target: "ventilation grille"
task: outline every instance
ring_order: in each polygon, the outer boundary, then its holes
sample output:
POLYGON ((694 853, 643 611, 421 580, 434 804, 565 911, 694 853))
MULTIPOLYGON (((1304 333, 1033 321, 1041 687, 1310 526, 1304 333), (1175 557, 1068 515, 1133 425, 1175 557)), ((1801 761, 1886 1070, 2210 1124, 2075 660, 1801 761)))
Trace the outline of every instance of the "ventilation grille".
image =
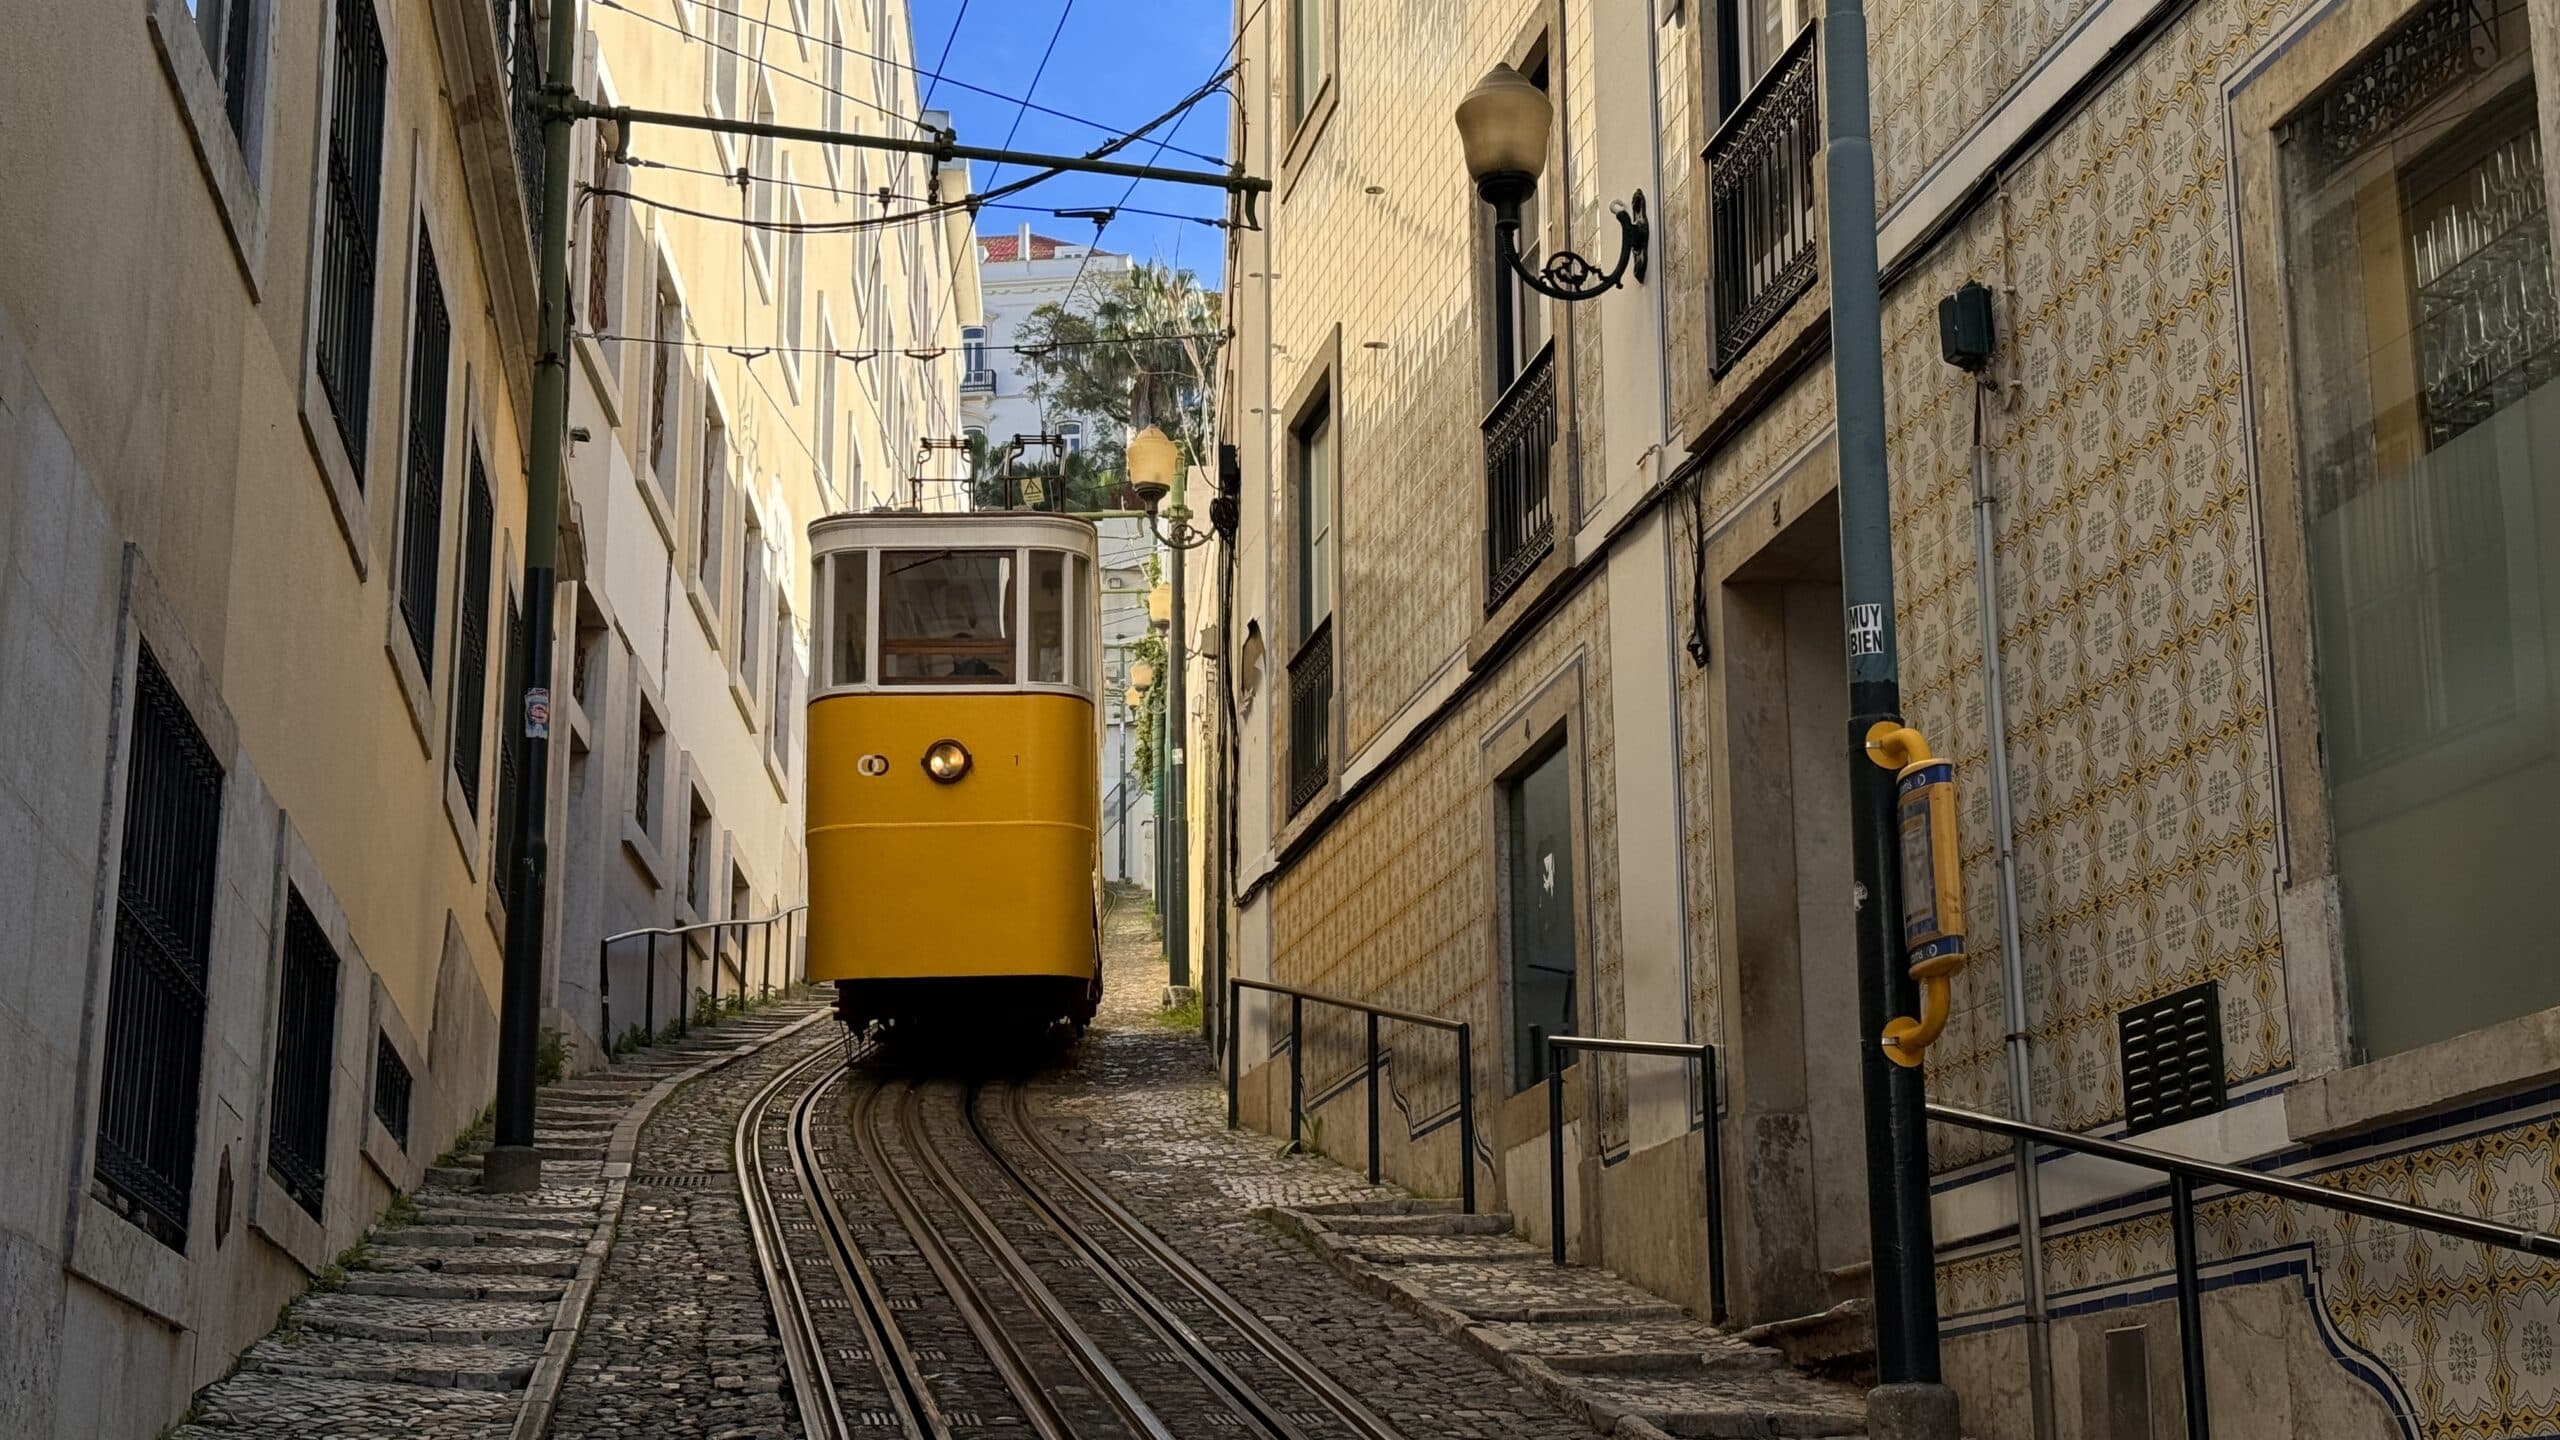
POLYGON ((2124 1010, 2119 1014, 2119 1047, 2128 1134, 2146 1131, 2225 1108, 2226 1098, 2218 982, 2209 981, 2124 1010))

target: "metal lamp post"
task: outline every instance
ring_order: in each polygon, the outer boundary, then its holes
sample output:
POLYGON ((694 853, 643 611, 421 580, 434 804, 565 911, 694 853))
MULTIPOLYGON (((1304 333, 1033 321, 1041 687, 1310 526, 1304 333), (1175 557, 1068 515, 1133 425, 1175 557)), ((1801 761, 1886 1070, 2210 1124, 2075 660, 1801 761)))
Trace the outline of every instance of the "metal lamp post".
POLYGON ((1497 64, 1461 102, 1455 115, 1468 168, 1482 198, 1495 209, 1496 264, 1538 293, 1567 303, 1591 300, 1618 286, 1630 272, 1639 284, 1646 279, 1650 231, 1645 194, 1639 188, 1627 203, 1610 206, 1620 228, 1621 253, 1607 271, 1572 250, 1558 250, 1532 271, 1520 258, 1518 237, 1524 204, 1534 195, 1548 147, 1554 114, 1549 96, 1507 64, 1497 64))
POLYGON ((1170 608, 1167 637, 1166 787, 1158 802, 1160 834, 1166 835, 1171 874, 1159 882, 1164 901, 1170 985, 1185 986, 1191 984, 1188 948, 1188 832, 1185 683, 1186 661, 1184 559, 1187 552, 1215 541, 1216 533, 1190 528, 1191 513, 1184 501, 1187 476, 1177 445, 1152 423, 1129 441, 1125 455, 1131 485, 1146 507, 1150 532, 1170 552, 1170 608))

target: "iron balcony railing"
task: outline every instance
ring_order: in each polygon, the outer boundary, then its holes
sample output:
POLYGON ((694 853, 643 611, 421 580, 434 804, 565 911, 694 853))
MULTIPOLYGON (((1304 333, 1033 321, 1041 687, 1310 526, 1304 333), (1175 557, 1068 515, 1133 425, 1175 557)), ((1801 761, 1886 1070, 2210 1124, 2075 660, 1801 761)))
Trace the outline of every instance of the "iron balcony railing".
POLYGON ((1331 775, 1331 743, 1334 678, 1332 628, 1329 615, 1306 641, 1289 663, 1289 812, 1293 816, 1325 789, 1331 775))
POLYGON ((1820 145, 1816 27, 1809 24, 1716 132, 1705 152, 1709 176, 1714 342, 1712 370, 1720 374, 1738 361, 1816 279, 1819 263, 1815 216, 1820 145))
MULTIPOLYGON (((1227 1125, 1231 1131, 1239 1125, 1240 1046, 1240 993, 1247 989, 1288 998, 1290 1047, 1289 1140, 1293 1149, 1300 1145, 1302 1120, 1308 1109, 1304 1093, 1304 1006, 1310 1002, 1358 1012, 1366 1017, 1367 1178, 1374 1184, 1381 1178, 1379 1074, 1383 1065, 1380 1028, 1385 1019, 1455 1035, 1458 1102, 1455 1118, 1460 1135, 1462 1209, 1469 1214, 1476 1213, 1474 1104, 1471 1028, 1468 1022, 1388 1007, 1260 980, 1230 978, 1227 982, 1227 1125)), ((1437 1125, 1414 1132, 1417 1139, 1437 1125)))
POLYGON ((1490 615, 1553 549, 1553 519, 1549 498, 1550 457, 1557 426, 1552 341, 1511 382, 1483 423, 1487 504, 1485 610, 1490 615))
POLYGON ((2003 1117, 1932 1103, 1925 1107, 1929 1120, 2003 1136, 2023 1145, 2047 1146, 2150 1170, 2167 1177, 2186 1428, 2190 1440, 2209 1440, 2211 1429, 2207 1406, 2196 1215, 2198 1186, 2211 1185, 2319 1207, 2458 1240, 2496 1246, 2551 1260, 2560 1259, 2560 1235, 2531 1231, 2328 1186, 2186 1157, 2119 1141, 2081 1135, 2003 1117))
POLYGON ((599 1033, 610 1055, 616 1037, 612 1027, 611 951, 620 943, 646 939, 641 1035, 648 1040, 657 1038, 658 960, 661 940, 674 941, 676 968, 675 1022, 678 1033, 689 1033, 693 962, 689 936, 710 935, 707 993, 710 1009, 717 1014, 723 969, 735 969, 739 995, 744 996, 748 979, 748 930, 756 930, 760 939, 758 997, 770 996, 774 989, 773 935, 775 926, 782 927, 781 989, 804 979, 797 941, 797 917, 807 909, 805 902, 763 917, 701 922, 689 925, 639 928, 607 935, 598 942, 599 1033), (722 936, 732 939, 735 959, 723 954, 722 936))
POLYGON ((530 237, 539 246, 545 172, 547 159, 541 98, 543 84, 543 40, 534 15, 531 0, 514 0, 511 31, 502 13, 500 39, 509 53, 509 82, 512 125, 530 237))
POLYGON ((961 388, 964 393, 992 393, 996 387, 996 372, 991 368, 973 368, 964 370, 961 388))
POLYGON ((1567 1035, 1544 1035, 1543 1039, 1549 1123, 1548 1139, 1551 1258, 1556 1266, 1566 1264, 1564 1155, 1563 1150, 1564 1108, 1560 1052, 1572 1050, 1683 1059, 1694 1067, 1701 1124, 1705 1262, 1711 1320, 1719 1325, 1727 1318, 1718 1056, 1713 1045, 1567 1035))

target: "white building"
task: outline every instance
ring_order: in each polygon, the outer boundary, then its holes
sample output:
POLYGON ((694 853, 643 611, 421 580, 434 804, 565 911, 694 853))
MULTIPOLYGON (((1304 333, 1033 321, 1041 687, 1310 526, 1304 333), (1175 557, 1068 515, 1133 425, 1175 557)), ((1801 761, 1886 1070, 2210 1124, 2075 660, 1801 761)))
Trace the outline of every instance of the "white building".
POLYGON ((1139 519, 1108 519, 1098 524, 1103 583, 1101 589, 1101 632, 1105 653, 1105 729, 1101 762, 1104 879, 1154 888, 1154 797, 1146 778, 1137 772, 1137 715, 1126 702, 1131 645, 1146 635, 1149 629, 1147 560, 1154 543, 1139 519))
MULTIPOLYGON (((1032 376, 1015 347, 1021 326, 1041 305, 1081 297, 1088 301, 1133 264, 1128 256, 1035 234, 1027 223, 1013 235, 979 235, 984 323, 963 328, 962 410, 964 427, 1001 447, 1015 435, 1060 434, 1068 451, 1078 451, 1110 421, 1093 416, 1045 412, 1041 400, 1031 392, 1032 376)), ((1026 458, 1048 458, 1035 449, 1026 458)))

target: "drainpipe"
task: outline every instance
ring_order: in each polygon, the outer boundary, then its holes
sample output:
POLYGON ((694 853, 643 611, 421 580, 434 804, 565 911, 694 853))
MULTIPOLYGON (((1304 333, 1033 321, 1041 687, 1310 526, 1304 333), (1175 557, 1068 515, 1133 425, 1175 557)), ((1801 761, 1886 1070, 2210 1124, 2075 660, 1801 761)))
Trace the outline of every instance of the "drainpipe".
MULTIPOLYGON (((2005 1041, 2013 1115, 2033 1123, 2029 1043, 2010 770, 1999 632, 1995 543, 1997 503, 1991 484, 1984 409, 1989 382, 1978 378, 1973 387, 1973 437, 1971 467, 1974 498, 1978 604, 1998 874, 1997 903, 2002 946, 2005 1041)), ((2037 1440, 2055 1437, 2051 1366, 2051 1338, 2044 1273, 2039 1179, 2032 1143, 2020 1142, 2013 1151, 2021 1255, 2033 1427, 2037 1440)))

